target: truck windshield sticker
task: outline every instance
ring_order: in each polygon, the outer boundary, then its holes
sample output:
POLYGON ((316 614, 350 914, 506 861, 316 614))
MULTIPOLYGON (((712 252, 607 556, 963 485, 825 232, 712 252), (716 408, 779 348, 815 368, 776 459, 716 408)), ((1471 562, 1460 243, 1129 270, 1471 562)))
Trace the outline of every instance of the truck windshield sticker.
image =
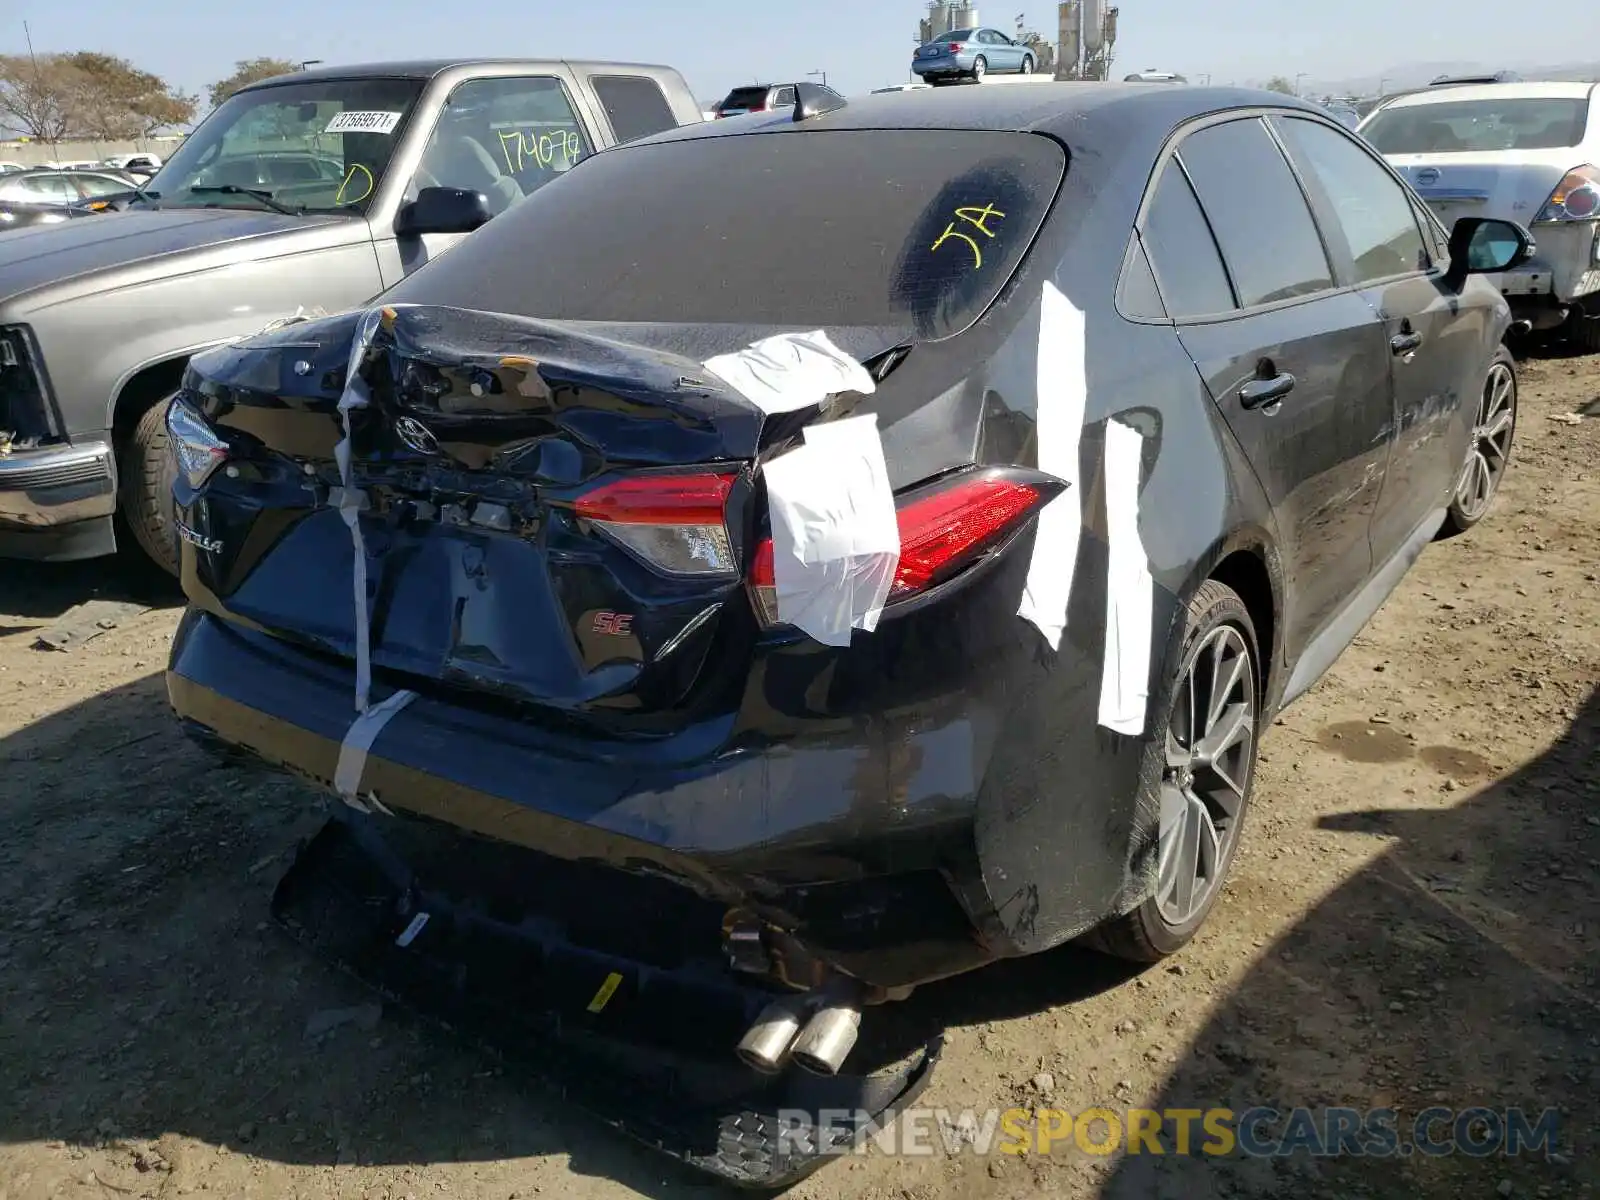
POLYGON ((355 163, 350 166, 336 194, 334 202, 336 207, 358 203, 366 199, 373 192, 374 182, 371 171, 363 164, 355 163))
POLYGON ((402 113, 390 111, 351 111, 343 111, 334 116, 324 131, 328 134, 343 133, 364 133, 387 134, 392 132, 401 118, 402 113))

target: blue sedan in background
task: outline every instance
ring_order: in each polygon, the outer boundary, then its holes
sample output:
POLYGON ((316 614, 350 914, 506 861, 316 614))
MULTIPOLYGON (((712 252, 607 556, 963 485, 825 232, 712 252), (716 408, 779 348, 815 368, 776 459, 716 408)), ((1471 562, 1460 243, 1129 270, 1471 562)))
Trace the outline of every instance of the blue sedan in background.
POLYGON ((1037 64, 1032 47, 1016 41, 997 30, 986 28, 975 28, 950 31, 919 47, 912 58, 912 71, 932 84, 964 76, 981 80, 989 71, 1032 74, 1037 64))

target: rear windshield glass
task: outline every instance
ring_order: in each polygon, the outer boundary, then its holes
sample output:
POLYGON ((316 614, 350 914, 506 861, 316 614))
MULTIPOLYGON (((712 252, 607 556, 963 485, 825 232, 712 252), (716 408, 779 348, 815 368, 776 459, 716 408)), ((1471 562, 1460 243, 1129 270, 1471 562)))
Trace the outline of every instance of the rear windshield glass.
POLYGON ((765 105, 769 89, 764 87, 758 87, 734 89, 723 102, 723 108, 733 108, 760 107, 765 105))
POLYGON ((953 30, 940 35, 934 40, 939 43, 965 41, 970 39, 975 31, 970 29, 953 30))
POLYGON ((583 321, 898 328, 931 340, 961 332, 976 320, 1013 275, 1042 223, 1067 166, 1061 145, 1038 134, 945 130, 793 131, 628 146, 596 155, 569 172, 559 186, 539 190, 397 287, 393 299, 498 310, 526 316, 583 321))
POLYGON ((1584 139, 1589 103, 1586 98, 1557 97, 1505 98, 1444 102, 1397 107, 1379 112, 1360 132, 1382 154, 1424 154, 1568 148, 1576 146, 1584 139))

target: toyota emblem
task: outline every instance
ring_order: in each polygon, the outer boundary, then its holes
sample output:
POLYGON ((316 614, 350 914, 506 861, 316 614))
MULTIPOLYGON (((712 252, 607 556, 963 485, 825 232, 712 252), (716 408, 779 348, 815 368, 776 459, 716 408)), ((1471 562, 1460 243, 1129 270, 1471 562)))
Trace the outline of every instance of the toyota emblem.
POLYGON ((396 420, 394 428, 398 436, 408 447, 423 455, 436 456, 442 452, 435 434, 419 421, 410 417, 401 417, 396 420))
POLYGON ((1422 186, 1432 186, 1440 180, 1440 171, 1432 167, 1425 167, 1417 171, 1414 178, 1417 185, 1422 186))

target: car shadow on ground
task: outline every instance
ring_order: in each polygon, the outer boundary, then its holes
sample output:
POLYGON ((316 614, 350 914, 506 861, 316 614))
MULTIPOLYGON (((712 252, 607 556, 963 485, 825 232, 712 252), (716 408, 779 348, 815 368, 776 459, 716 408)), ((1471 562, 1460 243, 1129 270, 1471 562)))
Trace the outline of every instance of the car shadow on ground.
POLYGON ((142 564, 115 556, 67 563, 10 562, 6 565, 5 578, 0 581, 0 637, 47 626, 76 606, 90 600, 119 601, 151 607, 171 607, 182 603, 182 596, 175 581, 142 564))
MULTIPOLYGON (((1428 1108, 1522 1110, 1532 1126, 1547 1109, 1559 1109, 1554 1159, 1542 1152, 1313 1158, 1304 1151, 1287 1158, 1182 1156, 1145 1154, 1123 1157, 1101 1192, 1103 1200, 1197 1200, 1230 1195, 1295 1195, 1454 1199, 1463 1196, 1570 1197, 1600 1193, 1594 1101, 1600 1087, 1600 693, 1596 691, 1560 740, 1546 754, 1446 811, 1382 807, 1323 820, 1322 829, 1392 839, 1392 846, 1268 949, 1195 1040, 1154 1105, 1161 1110, 1272 1107, 1286 1115, 1297 1105, 1396 1109, 1400 1142, 1411 1142, 1415 1117, 1428 1108)), ((1429 1124, 1429 1140, 1449 1141, 1451 1124, 1429 1124)), ((1487 1122, 1476 1136, 1492 1141, 1487 1122)))
MULTIPOLYGON (((483 1050, 392 1007, 341 1022, 333 1013, 370 1004, 375 997, 289 940, 268 918, 269 895, 297 845, 326 819, 318 796, 281 777, 217 764, 177 731, 158 672, 50 716, 0 740, 7 827, 0 854, 0 1143, 60 1143, 60 1153, 110 1156, 100 1179, 119 1163, 131 1171, 159 1151, 182 1177, 218 1146, 274 1164, 324 1166, 353 1163, 381 1167, 467 1162, 515 1172, 518 1159, 565 1154, 570 1171, 608 1177, 652 1197, 721 1194, 714 1183, 582 1116, 483 1050), (307 1024, 325 1017, 335 1029, 312 1037, 307 1024)), ((1002 1020, 1065 1004, 1128 980, 1130 967, 1067 948, 926 988, 894 1012, 878 1045, 912 1046, 949 1025, 1002 1020)))

